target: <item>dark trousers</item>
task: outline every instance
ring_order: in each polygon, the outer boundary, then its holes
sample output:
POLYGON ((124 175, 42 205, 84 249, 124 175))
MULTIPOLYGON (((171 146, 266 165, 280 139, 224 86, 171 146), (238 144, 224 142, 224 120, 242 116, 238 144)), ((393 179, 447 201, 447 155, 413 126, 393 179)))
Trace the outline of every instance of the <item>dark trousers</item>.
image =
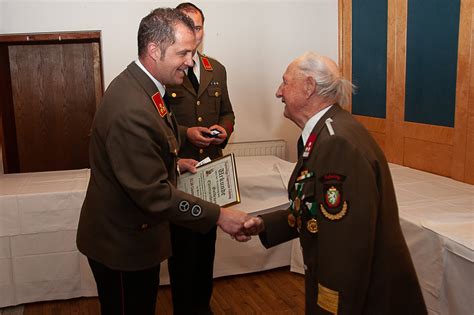
POLYGON ((208 233, 204 234, 198 233, 182 227, 170 224, 172 251, 172 255, 168 260, 168 265, 171 285, 174 314, 179 315, 184 314, 188 315, 193 314, 212 314, 210 306, 210 302, 212 294, 213 278, 213 269, 215 252, 216 228, 211 229, 208 233))
POLYGON ((96 282, 101 308, 101 315, 133 315, 137 314, 144 315, 154 315, 157 297, 159 282, 160 265, 149 269, 134 271, 123 271, 113 270, 100 263, 89 258, 88 260, 96 282))

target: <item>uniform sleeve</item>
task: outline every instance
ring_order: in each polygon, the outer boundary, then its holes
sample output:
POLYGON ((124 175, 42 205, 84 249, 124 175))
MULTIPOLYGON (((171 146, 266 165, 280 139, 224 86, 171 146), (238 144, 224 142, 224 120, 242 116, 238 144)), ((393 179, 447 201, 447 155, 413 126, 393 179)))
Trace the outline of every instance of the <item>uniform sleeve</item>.
POLYGON ((318 209, 318 219, 319 229, 317 241, 319 245, 317 263, 318 309, 323 313, 336 307, 338 314, 360 314, 365 300, 371 275, 371 263, 374 253, 376 225, 379 200, 379 192, 377 186, 377 176, 372 164, 359 149, 340 136, 335 135, 330 137, 319 146, 316 158, 316 168, 319 172, 315 192, 318 209))
POLYGON ((129 111, 117 118, 108 131, 106 139, 106 149, 110 159, 113 172, 124 191, 135 204, 144 212, 158 220, 168 220, 200 232, 205 232, 214 227, 220 212, 220 207, 180 191, 175 188, 172 181, 172 177, 168 172, 167 166, 174 165, 177 143, 176 139, 172 133, 163 129, 163 124, 156 123, 156 117, 147 112, 137 110, 129 111))
POLYGON ((233 131, 235 122, 235 117, 230 99, 228 92, 227 81, 227 77, 225 68, 223 68, 222 93, 220 110, 219 117, 219 125, 226 129, 227 134, 227 138, 221 145, 222 149, 225 147, 233 131))
POLYGON ((260 241, 265 248, 269 248, 298 237, 299 235, 297 232, 296 228, 291 228, 288 224, 288 219, 289 210, 282 210, 262 215, 261 218, 263 219, 265 226, 265 231, 259 234, 260 241))

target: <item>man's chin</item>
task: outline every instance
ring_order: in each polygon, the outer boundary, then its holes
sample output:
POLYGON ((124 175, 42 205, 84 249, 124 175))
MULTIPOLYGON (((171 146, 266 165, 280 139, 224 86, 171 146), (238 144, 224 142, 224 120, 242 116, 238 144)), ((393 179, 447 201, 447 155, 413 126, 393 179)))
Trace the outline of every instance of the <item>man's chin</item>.
POLYGON ((182 78, 176 78, 174 82, 172 83, 175 85, 181 85, 183 83, 184 79, 184 77, 182 78))
POLYGON ((173 83, 173 84, 178 85, 182 84, 184 80, 185 75, 186 75, 184 71, 178 71, 177 74, 174 79, 175 79, 173 83))
POLYGON ((184 79, 184 75, 179 75, 179 74, 175 76, 173 84, 177 85, 181 85, 183 83, 184 79))

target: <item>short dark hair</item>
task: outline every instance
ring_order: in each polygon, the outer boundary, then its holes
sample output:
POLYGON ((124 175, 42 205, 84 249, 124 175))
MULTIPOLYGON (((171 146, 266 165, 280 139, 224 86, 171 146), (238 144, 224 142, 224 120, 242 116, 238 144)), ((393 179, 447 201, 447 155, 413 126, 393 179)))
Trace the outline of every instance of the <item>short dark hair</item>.
POLYGON ((193 3, 187 2, 185 2, 180 4, 175 8, 183 12, 197 12, 201 15, 202 19, 203 24, 205 19, 204 16, 204 15, 201 9, 200 9, 195 5, 193 3))
POLYGON ((138 55, 141 56, 145 53, 147 45, 151 42, 153 42, 159 45, 161 52, 161 58, 164 58, 166 49, 176 41, 175 34, 175 26, 180 23, 181 23, 194 33, 194 23, 190 18, 180 11, 176 9, 166 8, 159 8, 154 10, 142 19, 139 26, 137 38, 138 44, 138 55))

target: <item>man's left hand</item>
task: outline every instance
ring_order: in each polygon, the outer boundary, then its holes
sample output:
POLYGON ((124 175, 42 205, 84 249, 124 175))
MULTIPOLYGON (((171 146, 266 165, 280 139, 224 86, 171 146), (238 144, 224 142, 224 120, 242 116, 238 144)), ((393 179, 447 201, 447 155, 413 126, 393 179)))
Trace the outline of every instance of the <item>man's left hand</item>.
POLYGON ((211 130, 215 129, 219 131, 221 133, 217 135, 217 137, 212 139, 211 143, 215 145, 219 145, 226 140, 227 136, 227 133, 225 129, 221 126, 216 124, 208 128, 211 130))
POLYGON ((194 174, 197 171, 196 167, 197 161, 193 159, 189 159, 183 158, 185 159, 179 159, 178 162, 179 169, 180 173, 184 173, 184 172, 188 171, 194 174))

